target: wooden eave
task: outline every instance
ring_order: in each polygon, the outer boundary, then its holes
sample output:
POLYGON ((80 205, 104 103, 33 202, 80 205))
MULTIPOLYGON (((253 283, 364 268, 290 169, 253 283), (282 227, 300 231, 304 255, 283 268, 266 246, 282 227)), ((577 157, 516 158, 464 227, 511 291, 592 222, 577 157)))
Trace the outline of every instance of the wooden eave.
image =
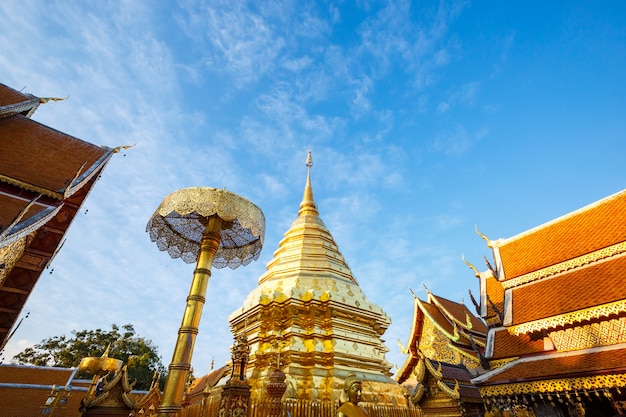
MULTIPOLYGON (((0 286, 0 347, 5 344, 11 330, 17 321, 20 313, 38 280, 62 243, 68 229, 79 210, 85 198, 97 180, 97 176, 93 176, 78 192, 65 200, 54 216, 29 236, 27 246, 13 267, 8 271, 2 271, 5 277, 0 286)), ((103 165, 99 171, 105 167, 103 165)))
POLYGON ((508 239, 492 242, 500 255, 505 279, 511 279, 622 242, 626 241, 626 228, 623 220, 626 216, 626 189, 615 194, 561 217, 508 239))
MULTIPOLYGON (((611 303, 626 299, 626 255, 621 255, 560 274, 551 278, 533 282, 532 284, 514 288, 512 292, 512 326, 539 320, 545 320, 547 329, 550 322, 549 318, 572 313, 572 322, 581 320, 580 316, 573 313, 577 311, 611 303)), ((588 319, 598 318, 593 315, 588 319)))

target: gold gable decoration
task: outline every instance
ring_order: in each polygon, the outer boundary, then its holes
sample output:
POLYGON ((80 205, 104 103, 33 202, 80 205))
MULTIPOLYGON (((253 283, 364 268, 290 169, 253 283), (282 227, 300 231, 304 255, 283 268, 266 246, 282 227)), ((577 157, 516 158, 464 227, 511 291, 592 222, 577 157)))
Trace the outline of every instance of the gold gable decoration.
POLYGON ((556 327, 569 325, 578 322, 586 322, 595 319, 607 317, 626 312, 626 300, 621 300, 614 302, 588 308, 539 320, 529 322, 514 326, 507 327, 509 332, 517 336, 530 333, 537 332, 556 327))

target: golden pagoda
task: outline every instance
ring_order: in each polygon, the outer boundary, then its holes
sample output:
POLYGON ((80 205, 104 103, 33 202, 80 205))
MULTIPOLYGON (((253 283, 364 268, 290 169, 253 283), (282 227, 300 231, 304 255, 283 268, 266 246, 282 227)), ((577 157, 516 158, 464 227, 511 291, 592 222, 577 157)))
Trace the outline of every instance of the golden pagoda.
POLYGON ((339 403, 348 372, 353 371, 363 382, 362 406, 366 407, 395 407, 408 410, 406 397, 402 387, 391 378, 391 363, 384 357, 388 349, 381 338, 391 321, 381 307, 367 299, 319 214, 311 185, 311 155, 309 151, 307 161, 307 176, 303 199, 299 208, 298 216, 284 236, 266 270, 259 278, 257 287, 247 296, 242 306, 230 315, 229 320, 233 335, 245 335, 251 348, 247 368, 247 379, 251 387, 251 402, 259 401, 266 397, 271 374, 278 369, 285 373, 287 386, 282 402, 297 401, 303 404, 326 406, 331 410, 339 403))

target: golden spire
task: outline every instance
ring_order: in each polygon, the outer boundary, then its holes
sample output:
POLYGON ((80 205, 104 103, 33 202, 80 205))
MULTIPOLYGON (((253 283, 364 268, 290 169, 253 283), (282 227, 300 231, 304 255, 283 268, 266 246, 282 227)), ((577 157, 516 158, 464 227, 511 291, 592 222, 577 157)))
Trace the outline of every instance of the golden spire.
POLYGON ((311 151, 308 151, 306 163, 307 169, 307 179, 302 202, 301 202, 298 215, 301 216, 309 215, 318 216, 319 214, 315 203, 312 189, 311 184, 310 175, 310 171, 313 164, 312 160, 311 151))

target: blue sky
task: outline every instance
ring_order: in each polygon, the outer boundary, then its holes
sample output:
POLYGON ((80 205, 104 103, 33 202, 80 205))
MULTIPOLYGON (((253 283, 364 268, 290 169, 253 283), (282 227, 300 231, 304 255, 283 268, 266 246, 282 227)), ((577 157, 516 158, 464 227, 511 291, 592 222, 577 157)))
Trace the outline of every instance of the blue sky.
POLYGON ((471 305, 467 291, 478 292, 478 283, 461 259, 462 254, 481 269, 490 251, 474 230, 475 226, 492 239, 510 237, 626 188, 626 116, 626 5, 622 2, 430 2, 170 1, 54 1, 11 0, 0 3, 0 82, 40 97, 70 97, 65 101, 41 105, 34 119, 87 141, 112 147, 137 143, 135 147, 114 157, 74 223, 50 273, 44 272, 24 310, 30 312, 7 347, 4 360, 45 338, 80 330, 132 323, 138 334, 152 340, 168 365, 194 267, 159 251, 144 231, 147 221, 166 194, 190 186, 224 187, 255 202, 264 212, 267 224, 265 245, 259 261, 235 270, 214 270, 192 362, 197 375, 208 371, 213 356, 217 367, 228 359, 232 336, 226 320, 254 287, 297 213, 305 183, 307 150, 313 153, 312 181, 319 212, 367 296, 385 310, 393 322, 384 337, 390 350, 387 358, 399 367, 404 360, 395 341, 406 343, 414 309, 409 286, 424 298, 423 282, 437 295, 471 305))

